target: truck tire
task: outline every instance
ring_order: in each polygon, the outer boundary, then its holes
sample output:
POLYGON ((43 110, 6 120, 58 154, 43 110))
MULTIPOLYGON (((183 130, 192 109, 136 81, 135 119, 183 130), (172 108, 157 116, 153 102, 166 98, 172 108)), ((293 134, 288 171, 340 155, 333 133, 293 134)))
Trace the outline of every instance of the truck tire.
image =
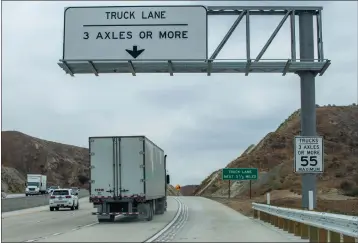
POLYGON ((164 200, 160 200, 156 201, 156 207, 155 214, 159 215, 160 214, 164 214, 165 210, 165 204, 164 200))
POLYGON ((152 202, 150 202, 146 204, 147 206, 147 208, 148 216, 146 220, 148 221, 152 221, 154 214, 154 210, 152 202))

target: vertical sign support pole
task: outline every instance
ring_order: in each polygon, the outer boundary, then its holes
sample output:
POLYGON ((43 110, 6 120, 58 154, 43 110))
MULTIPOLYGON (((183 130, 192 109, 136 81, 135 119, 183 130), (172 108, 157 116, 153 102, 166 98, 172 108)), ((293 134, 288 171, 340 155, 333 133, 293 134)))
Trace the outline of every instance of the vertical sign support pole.
POLYGON ((250 179, 249 184, 249 197, 251 200, 252 194, 252 182, 250 179))
MULTIPOLYGON (((300 76, 301 96, 301 136, 316 136, 316 115, 315 92, 315 79, 316 73, 309 71, 304 71, 296 73, 300 76)), ((314 61, 314 40, 313 17, 313 13, 309 12, 304 12, 299 14, 299 30, 300 52, 300 57, 301 61, 314 61)), ((317 179, 315 174, 302 174, 302 208, 309 209, 309 191, 312 191, 313 208, 316 208, 316 181, 317 179)))
POLYGON ((228 183, 228 196, 229 200, 230 198, 231 194, 230 196, 231 192, 231 180, 229 180, 228 183))

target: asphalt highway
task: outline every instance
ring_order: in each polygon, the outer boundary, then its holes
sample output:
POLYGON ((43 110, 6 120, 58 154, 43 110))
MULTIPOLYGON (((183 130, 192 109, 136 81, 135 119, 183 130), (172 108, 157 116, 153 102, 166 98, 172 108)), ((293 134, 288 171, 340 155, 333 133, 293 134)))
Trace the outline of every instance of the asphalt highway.
POLYGON ((182 229, 176 235, 172 240, 174 242, 308 242, 276 228, 272 226, 247 217, 228 207, 218 202, 202 197, 181 197, 182 202, 189 208, 187 221, 182 229))
POLYGON ((137 242, 144 241, 162 229, 173 219, 177 212, 178 208, 178 202, 172 198, 168 198, 168 211, 163 215, 155 215, 152 222, 117 218, 115 223, 102 223, 98 224, 96 216, 90 214, 96 210, 89 202, 87 197, 80 200, 80 209, 74 211, 63 209, 60 211, 49 211, 48 205, 40 207, 5 213, 2 214, 2 241, 7 242, 21 242, 25 241, 30 242, 126 242, 137 242))
POLYGON ((89 202, 87 197, 80 199, 80 209, 75 211, 65 210, 51 212, 47 206, 15 211, 2 214, 2 241, 7 242, 89 242, 150 242, 154 241, 179 242, 308 242, 263 222, 247 217, 215 201, 200 197, 181 197, 168 197, 168 211, 162 215, 155 215, 153 220, 149 222, 130 218, 116 218, 116 222, 104 223, 98 223, 96 216, 91 215, 95 210, 89 202))

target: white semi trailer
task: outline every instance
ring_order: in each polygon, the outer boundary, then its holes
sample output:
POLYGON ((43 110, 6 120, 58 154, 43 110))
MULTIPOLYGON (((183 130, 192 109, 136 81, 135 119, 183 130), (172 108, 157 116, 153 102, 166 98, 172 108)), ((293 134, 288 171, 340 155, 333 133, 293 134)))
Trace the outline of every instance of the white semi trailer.
POLYGON ((154 214, 162 214, 166 211, 167 203, 167 186, 170 182, 170 179, 166 172, 166 157, 164 151, 144 136, 115 136, 111 137, 89 137, 90 166, 90 200, 98 211, 91 214, 97 215, 99 222, 110 222, 115 220, 115 217, 120 215, 137 217, 152 221, 154 214))

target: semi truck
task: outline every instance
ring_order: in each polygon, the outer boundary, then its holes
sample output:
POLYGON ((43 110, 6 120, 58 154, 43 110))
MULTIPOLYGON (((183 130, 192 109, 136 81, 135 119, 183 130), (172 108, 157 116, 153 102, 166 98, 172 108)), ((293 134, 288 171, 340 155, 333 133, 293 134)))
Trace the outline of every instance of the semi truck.
POLYGON ((166 156, 163 150, 145 136, 113 136, 109 137, 89 137, 90 167, 90 201, 97 210, 93 215, 97 215, 98 222, 113 222, 118 215, 137 217, 151 222, 155 214, 164 214, 167 208, 167 186, 170 182, 170 177, 167 173, 166 164, 166 156))
POLYGON ((47 177, 46 175, 36 174, 27 174, 27 182, 24 184, 26 185, 25 194, 27 196, 31 195, 35 195, 46 194, 47 192, 47 177))

